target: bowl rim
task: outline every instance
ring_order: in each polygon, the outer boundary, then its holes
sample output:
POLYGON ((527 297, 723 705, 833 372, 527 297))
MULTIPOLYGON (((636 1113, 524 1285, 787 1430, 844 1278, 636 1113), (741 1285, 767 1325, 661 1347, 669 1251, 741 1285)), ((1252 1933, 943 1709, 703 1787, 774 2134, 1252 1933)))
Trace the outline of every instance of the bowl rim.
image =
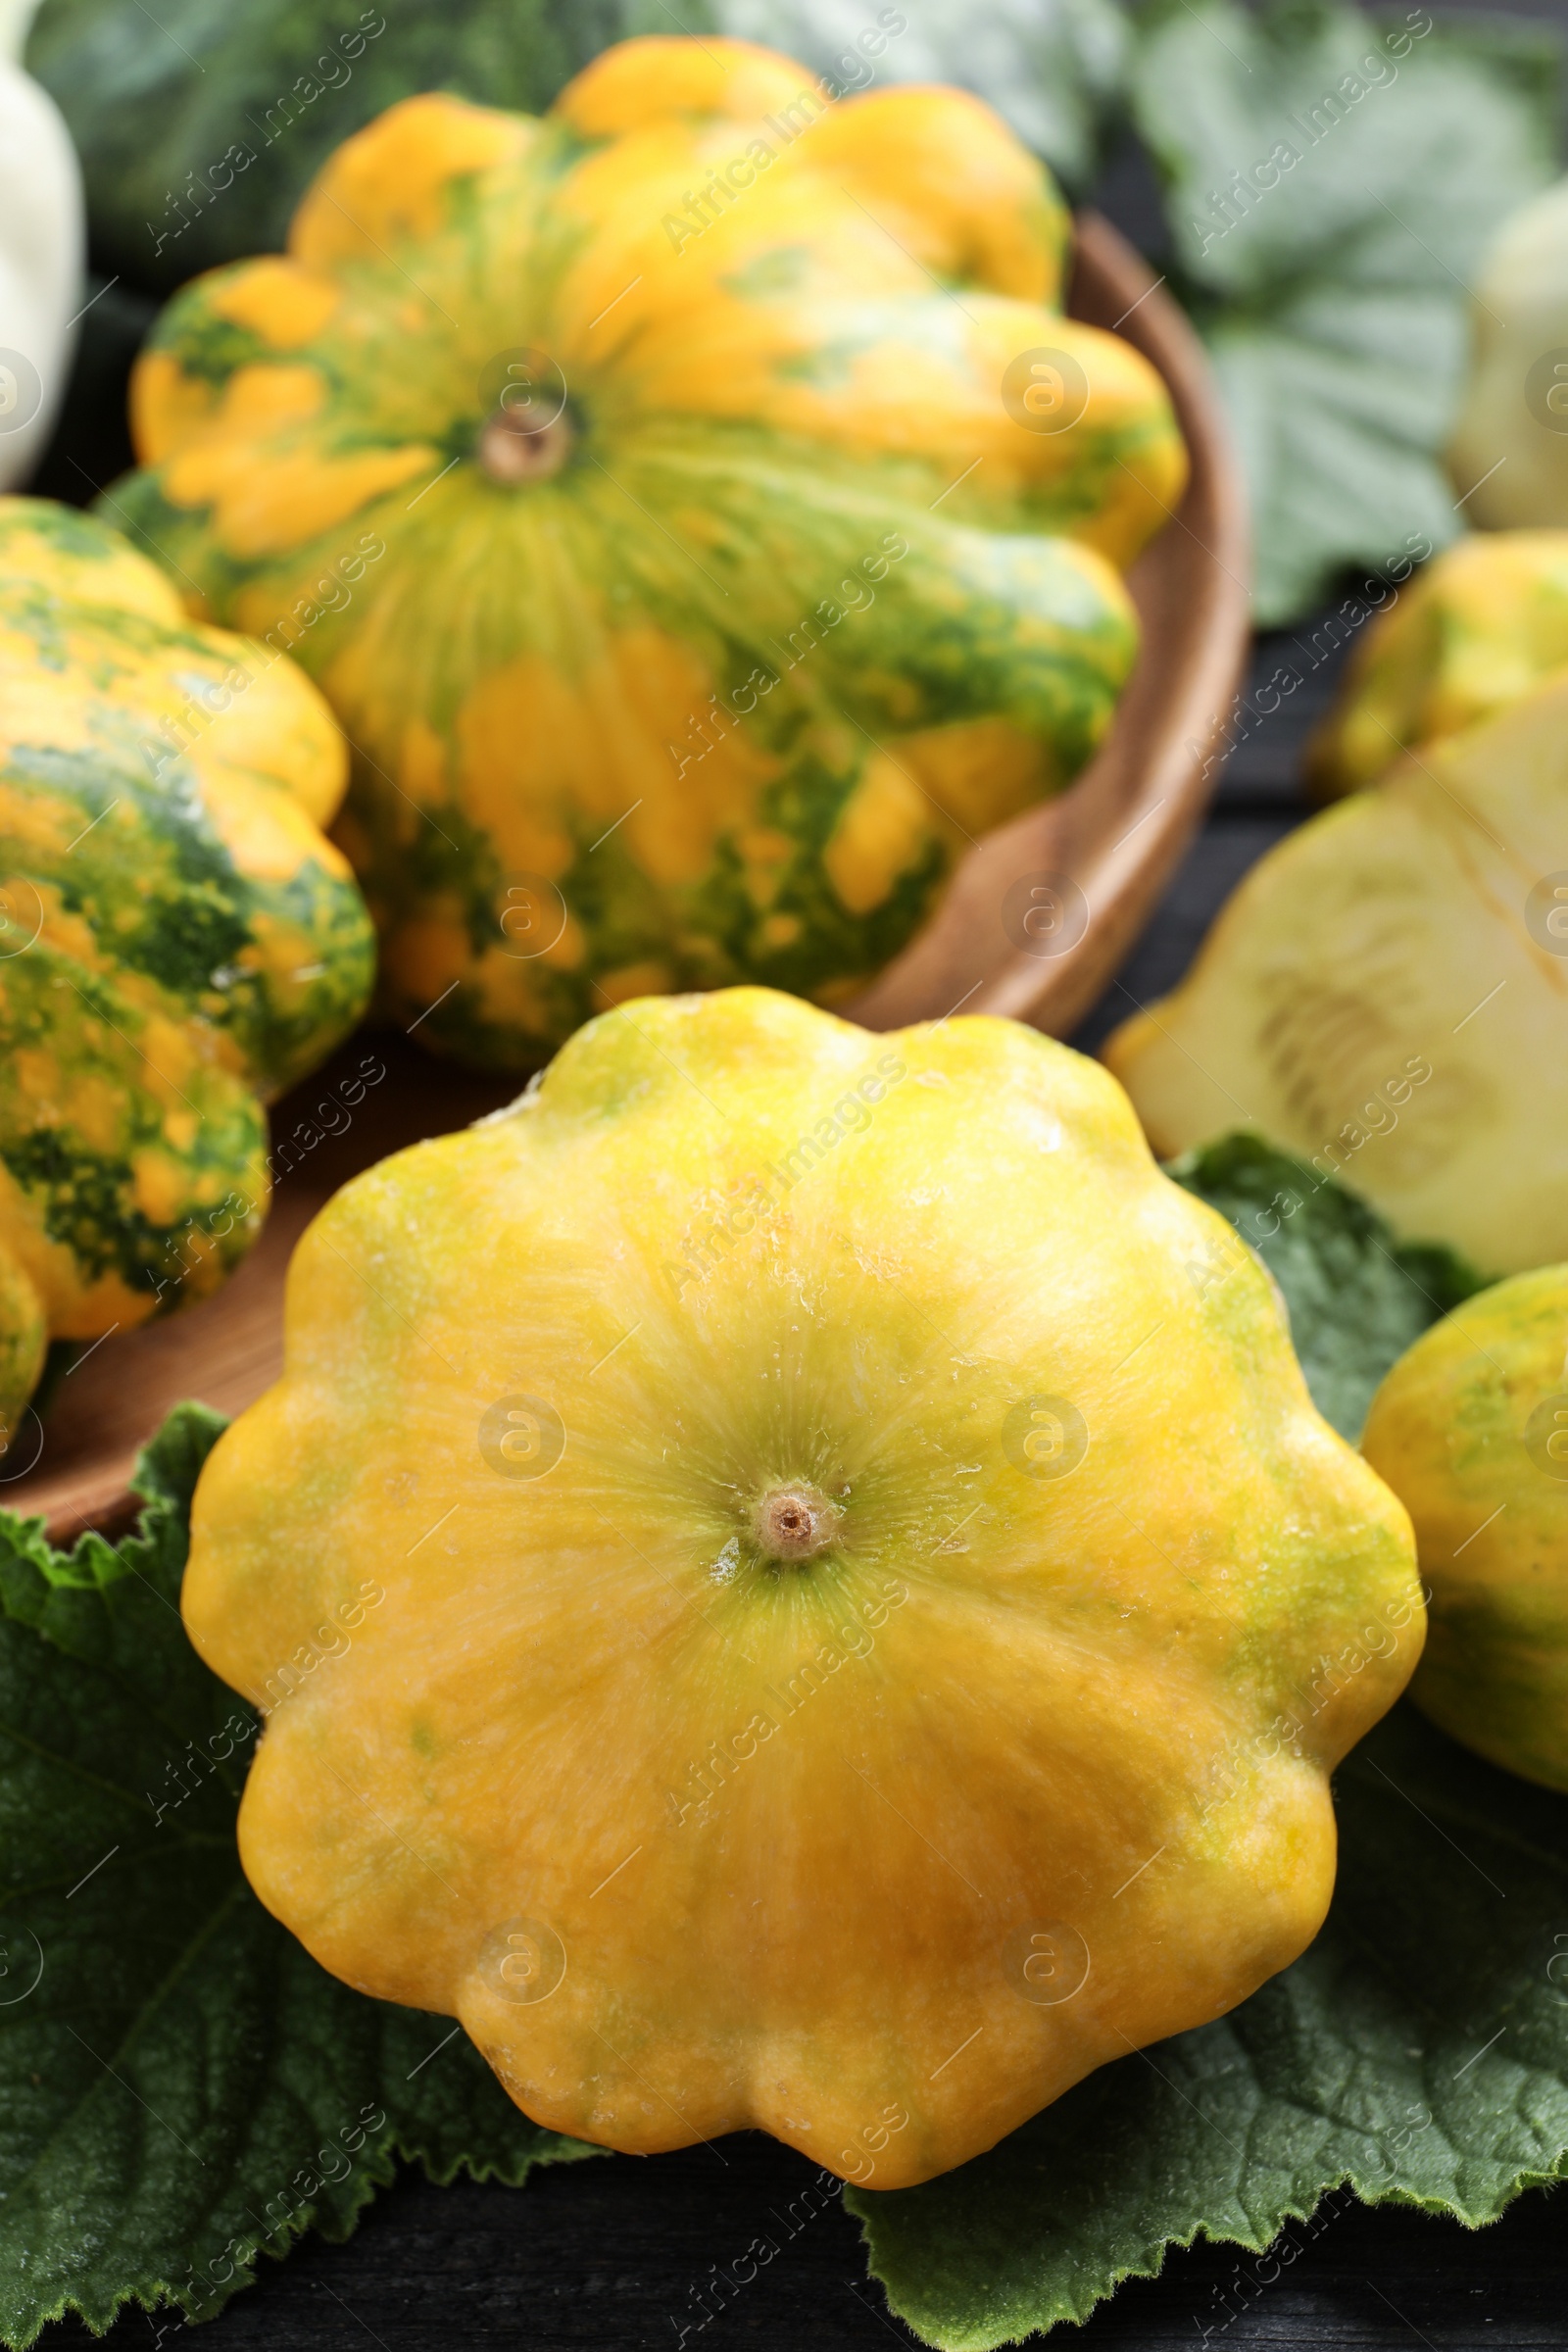
POLYGON ((1077 215, 1068 316, 1117 332, 1151 361, 1166 384, 1191 466, 1181 505, 1133 564, 1126 578, 1145 629, 1140 653, 1103 747, 1070 789, 985 836, 960 861, 935 916, 878 977, 833 1009, 877 1031, 963 1012, 1006 1015, 1061 1036, 1081 1019, 1128 955, 1209 805, 1248 656, 1251 625, 1250 536, 1244 479, 1208 357, 1191 323, 1142 257, 1102 216, 1089 209, 1077 215), (1056 953, 1018 947, 1003 928, 1003 900, 1013 884, 1040 876, 1081 894, 1082 931, 1056 953))
MULTIPOLYGON (((1078 214, 1068 315, 1119 332, 1153 364, 1167 386, 1190 458, 1191 473, 1180 507, 1132 566, 1127 580, 1144 624, 1144 643, 1103 748, 1070 790, 983 838, 962 859, 933 919, 874 983, 833 1009, 878 1031, 961 1012, 1007 1015, 1059 1036, 1071 1029, 1115 974, 1202 818, 1227 736, 1250 639, 1249 530, 1242 475, 1208 362, 1197 335, 1159 278, 1107 220, 1091 211, 1078 214), (1014 947, 1001 926, 1002 899, 1014 882, 1046 871, 1082 891, 1089 914, 1081 934, 1059 954, 1041 955, 1014 947)), ((49 1541, 67 1546, 89 1528, 113 1543, 132 1528, 145 1505, 127 1480, 125 1452, 117 1445, 40 1500, 49 1541)))

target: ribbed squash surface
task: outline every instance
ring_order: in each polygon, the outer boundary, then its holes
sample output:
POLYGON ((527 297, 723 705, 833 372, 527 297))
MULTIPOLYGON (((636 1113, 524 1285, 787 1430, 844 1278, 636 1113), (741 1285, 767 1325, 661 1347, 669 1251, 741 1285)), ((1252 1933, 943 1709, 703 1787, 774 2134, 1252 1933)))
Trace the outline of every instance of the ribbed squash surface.
POLYGON ((458 2016, 524 2110, 549 2126, 645 2153, 758 2124, 836 2171, 883 2188, 921 2180, 981 2150, 1103 2061, 1224 2011, 1298 1954, 1322 1922, 1335 1873, 1329 1771, 1408 1679, 1424 1631, 1408 1521, 1391 1494, 1313 1410, 1267 1276, 1225 1222, 1155 1168, 1121 1091, 1096 1063, 1010 1022, 961 1017, 878 1038, 786 997, 750 989, 638 1003, 588 1025, 513 1110, 397 1155, 344 1188, 302 1241, 290 1272, 284 1378, 220 1440, 197 1490, 182 1607, 202 1655, 269 1716, 240 1814, 241 1856, 256 1891, 325 1966, 376 1995, 458 2016))
POLYGON ((526 1066, 585 1017, 634 994, 753 977, 829 999, 875 970, 911 937, 968 841, 1071 779, 1103 737, 1137 642, 1121 569, 1180 497, 1186 462, 1162 384, 1128 344, 1059 315, 1067 216, 1043 171, 985 105, 949 89, 887 89, 832 104, 799 66, 742 43, 634 40, 605 53, 539 121, 431 94, 395 107, 338 151, 295 216, 287 254, 212 271, 175 298, 136 371, 133 423, 145 469, 114 494, 149 546, 198 586, 213 614, 293 648, 326 692, 358 752, 345 840, 381 924, 391 1001, 424 1040, 484 1060, 526 1066), (349 589, 340 568, 368 535, 385 550, 349 589))
POLYGON ((168 579, 101 522, 43 501, 0 500, 0 1403, 7 1439, 33 1384, 46 1336, 90 1339, 209 1291, 259 1230, 267 1196, 265 1101, 318 1061, 363 1010, 374 968, 371 928, 346 860, 319 831, 344 790, 342 739, 324 703, 293 663, 245 639, 189 622, 168 579))
POLYGON ((1522 1273, 1487 1289, 1429 1330, 1389 1372, 1373 1401, 1362 1443, 1367 1457, 1410 1510, 1430 1602, 1430 1639, 1410 1694, 1444 1730, 1499 1765, 1547 1786, 1568 1791, 1568 1266, 1557 1263, 1522 1273))

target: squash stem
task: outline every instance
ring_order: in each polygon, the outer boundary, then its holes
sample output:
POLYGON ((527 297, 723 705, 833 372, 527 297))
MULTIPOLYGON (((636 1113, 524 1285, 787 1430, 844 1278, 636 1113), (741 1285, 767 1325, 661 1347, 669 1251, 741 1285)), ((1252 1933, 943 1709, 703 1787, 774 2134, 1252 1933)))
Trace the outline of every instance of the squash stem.
POLYGON ((497 409, 481 430, 477 454, 481 467, 496 483, 509 487, 545 480, 559 474, 570 457, 576 434, 565 411, 546 424, 530 429, 518 416, 504 409, 497 409))
POLYGON ((759 1545, 769 1557, 797 1564, 816 1555, 833 1542, 842 1514, 839 1507, 808 1483, 801 1482, 770 1489, 759 1501, 756 1517, 756 1532, 759 1545))

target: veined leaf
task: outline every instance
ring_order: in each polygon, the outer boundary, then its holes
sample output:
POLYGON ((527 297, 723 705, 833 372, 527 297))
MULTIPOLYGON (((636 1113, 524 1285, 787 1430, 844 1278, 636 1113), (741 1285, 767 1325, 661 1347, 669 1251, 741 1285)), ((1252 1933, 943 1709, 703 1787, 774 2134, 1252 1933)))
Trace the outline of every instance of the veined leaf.
POLYGON ((1139 42, 1131 82, 1133 116, 1163 175, 1179 286, 1205 331, 1252 494, 1258 621, 1283 624, 1316 604, 1347 565, 1376 566, 1427 541, 1429 553, 1462 527, 1438 457, 1455 411, 1467 351, 1466 288, 1489 237, 1506 214, 1553 176, 1560 43, 1548 29, 1489 18, 1484 29, 1433 20, 1423 8, 1379 20, 1332 0, 1292 0, 1256 16, 1230 0, 1160 0, 1139 42))
MULTIPOLYGON (((1322 2200, 1341 2190, 1370 2202, 1398 2199, 1477 2225, 1493 2220, 1518 2192, 1568 2173, 1568 1803, 1483 1764, 1401 1705, 1344 1765, 1335 1785, 1342 1859, 1330 1919, 1307 1953, 1225 2019, 1102 2070, 987 2155, 920 2188, 882 2196, 848 2190, 893 2309, 943 2352, 974 2352, 1089 2313, 1123 2278, 1157 2273, 1167 2248, 1207 2236, 1262 2254, 1253 2286, 1279 2275, 1325 2223, 1322 2200)), ((1170 1173, 1228 1216, 1270 1266, 1288 1301, 1296 1344, 1320 1410, 1353 1437, 1381 1375, 1426 1326, 1481 1285, 1451 1251, 1396 1245, 1385 1222, 1351 1193, 1248 1134, 1189 1153, 1170 1173)), ((1216 2331, 1238 2315, 1226 2305, 1212 2314, 1216 2331)))
MULTIPOLYGON (((94 259, 107 272, 146 291, 167 294, 202 270, 260 252, 282 250, 292 211, 326 157, 390 104, 418 92, 439 88, 487 105, 539 113, 599 50, 629 34, 679 29, 657 0, 449 0, 440 8, 381 8, 336 0, 168 0, 150 17, 137 0, 43 0, 27 41, 26 66, 58 101, 82 161, 94 259)), ((681 24, 696 33, 712 29, 705 0, 678 0, 681 24)))
MULTIPOLYGON (((0 1523, 0 2335, 25 2346, 44 2319, 74 2308, 102 2327, 127 2297, 210 2314, 246 2277, 263 2245, 280 2253, 307 2227, 340 2238, 402 2152, 446 2180, 461 2167, 519 2181, 533 2163, 593 2152, 538 2130, 516 2114, 451 2021, 389 2008, 328 1979, 248 1894, 233 1850, 233 1814, 252 1720, 189 1650, 175 1610, 191 1489, 220 1423, 186 1406, 150 1448, 142 1481, 153 1499, 140 1536, 115 1548, 89 1538, 67 1559, 16 1522, 0 1523)), ((1568 2166, 1568 1802, 1483 1766, 1401 1706, 1340 1772, 1341 1872, 1329 1922, 1307 1954, 1224 2020, 1102 2070, 985 2157, 911 2192, 848 2192, 893 2307, 932 2344, 971 2352, 1089 2312, 1124 2277, 1156 2272, 1168 2247, 1205 2236, 1261 2252, 1258 2282, 1295 2260, 1333 2192, 1410 2201, 1478 2225, 1568 2166)), ((1333 1183, 1244 1135, 1190 1155, 1173 1173, 1234 1219, 1280 1280, 1318 1403, 1350 1428, 1387 1362, 1478 1279, 1446 1252, 1395 1247, 1376 1214, 1333 1183)))
POLYGON ((515 2109, 454 2023, 370 2000, 326 1975, 253 1897, 239 1870, 234 1813, 257 1726, 249 1710, 206 1670, 187 1641, 177 1607, 194 1478, 223 1423, 198 1406, 176 1411, 144 1457, 139 1482, 150 1502, 139 1533, 115 1547, 91 1535, 68 1557, 51 1550, 33 1524, 0 1517, 0 2339, 26 2347, 46 2321, 74 2309, 101 2330, 124 2301, 179 2303, 191 2317, 209 2317, 251 2276, 260 2250, 280 2254, 308 2227, 340 2239, 403 2154, 446 2180, 461 2168, 520 2183, 534 2164, 597 2153, 534 2127, 515 2109))
POLYGON ((1083 190, 1094 171, 1106 113, 1122 86, 1130 45, 1128 24, 1115 0, 992 0, 980 10, 956 0, 906 0, 906 7, 882 10, 863 0, 710 0, 723 31, 795 55, 847 93, 886 80, 953 83, 971 90, 992 104, 1074 193, 1083 190))
POLYGON ((1401 1702, 1337 1776, 1341 1868, 1330 1919, 1307 1953, 1225 2019, 1102 2069, 987 2155, 920 2188, 884 2194, 847 2190, 891 2305, 924 2339, 951 2352, 975 2352, 1087 2314, 1126 2277, 1156 2274, 1168 2248, 1207 2236, 1268 2255, 1258 2280, 1297 2260, 1320 2201, 1342 2186, 1367 2202, 1404 2201, 1477 2226, 1494 2220, 1522 2189, 1562 2178, 1568 2159, 1568 1801, 1493 1770, 1446 1739, 1401 1702))
POLYGON ((1264 1260, 1286 1299, 1294 1345, 1318 1409, 1348 1442, 1357 1443, 1374 1390, 1390 1367, 1430 1324, 1485 1285, 1482 1277, 1445 1247, 1399 1244, 1384 1219, 1354 1193, 1250 1133, 1236 1133, 1188 1153, 1168 1167, 1174 1179, 1225 1215, 1264 1260))

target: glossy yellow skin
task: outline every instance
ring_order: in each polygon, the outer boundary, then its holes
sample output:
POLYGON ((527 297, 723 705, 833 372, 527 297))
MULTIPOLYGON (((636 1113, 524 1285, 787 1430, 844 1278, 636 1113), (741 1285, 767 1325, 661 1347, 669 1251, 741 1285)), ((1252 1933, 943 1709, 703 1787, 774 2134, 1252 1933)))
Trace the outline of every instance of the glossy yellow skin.
POLYGON ((347 788, 346 747, 324 701, 296 665, 247 639, 191 622, 167 577, 104 523, 44 500, 0 498, 0 1441, 15 1434, 49 1338, 90 1341, 210 1293, 259 1233, 270 1186, 264 1102, 322 1056, 363 1008, 370 978, 370 932, 346 858, 320 832, 347 788))
POLYGON ((1375 1396, 1362 1441, 1363 1452, 1409 1509, 1416 1531, 1420 1570, 1429 1590, 1430 1634, 1410 1694, 1442 1728, 1497 1764, 1555 1788, 1568 1789, 1568 1265, 1555 1264, 1513 1277, 1478 1295, 1427 1332, 1390 1371, 1375 1396))
POLYGON ((529 1068, 585 1018, 634 995, 753 978, 833 1002, 877 970, 912 936, 970 842, 1069 782, 1102 741, 1137 649, 1137 617, 1120 573, 1181 501, 1188 462, 1158 374, 1126 341, 1059 315, 1070 222, 1051 179, 989 108, 955 89, 888 88, 830 103, 802 67, 744 42, 640 39, 606 51, 538 121, 432 93, 403 101, 344 144, 304 197, 283 255, 210 272, 176 297, 136 368, 131 407, 141 471, 114 492, 147 545, 198 586, 211 613, 294 650, 327 694, 360 757, 341 834, 378 915, 388 1004, 424 1045, 529 1068), (1084 408, 1063 429, 1038 429, 1004 398, 1004 376, 1047 349, 1083 374, 1084 408), (496 471, 497 404, 560 432, 536 478, 496 471), (379 548, 352 583, 335 580, 345 550, 379 548))
POLYGON ((1434 558, 1385 613, 1370 623, 1351 660, 1336 709, 1318 732, 1308 752, 1308 776, 1320 796, 1328 799, 1372 783, 1389 770, 1405 751, 1434 745, 1507 707, 1568 664, 1568 529, 1516 529, 1482 533, 1460 540, 1434 558))
POLYGON ((1267 1276, 1223 1221, 1157 1171, 1120 1091, 1098 1065, 1014 1023, 962 1017, 879 1038, 770 991, 637 1002, 589 1025, 510 1111, 389 1159, 343 1190, 302 1240, 288 1277, 285 1376, 220 1439, 196 1493, 183 1613, 202 1656, 270 1715, 240 1812, 241 1856, 254 1888, 328 1969, 377 1995, 459 2016, 520 2107, 550 2127, 644 2153, 756 2125, 874 2188, 919 2181, 982 2150, 1103 2061, 1227 2010, 1300 1951, 1324 1917, 1336 1866, 1328 1772, 1404 1685, 1423 1636, 1409 1527, 1400 1505, 1313 1410, 1267 1276), (804 1480, 837 1527, 816 1556, 781 1563, 754 1533, 767 1494, 804 1480))
POLYGON ((1485 1273, 1508 1273, 1561 1258, 1568 1248, 1568 676, 1562 673, 1478 725, 1405 758, 1386 779, 1300 825, 1250 870, 1218 915, 1187 977, 1171 996, 1130 1017, 1104 1044, 1104 1058, 1129 1092, 1156 1153, 1167 1158, 1236 1127, 1249 1126, 1372 1200, 1405 1239, 1447 1243, 1485 1273))

